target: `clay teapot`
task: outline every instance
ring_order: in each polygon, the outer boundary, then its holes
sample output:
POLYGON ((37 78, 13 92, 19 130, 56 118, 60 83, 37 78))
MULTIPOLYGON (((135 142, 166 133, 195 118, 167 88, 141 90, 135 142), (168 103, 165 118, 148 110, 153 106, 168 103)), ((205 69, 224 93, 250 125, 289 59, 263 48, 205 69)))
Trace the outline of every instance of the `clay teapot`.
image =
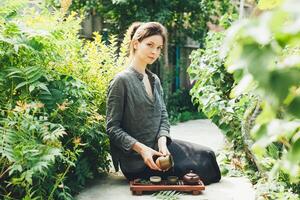
POLYGON ((189 170, 191 171, 183 176, 183 181, 187 184, 191 185, 196 184, 198 184, 200 180, 200 178, 195 172, 194 174, 192 170, 189 170))

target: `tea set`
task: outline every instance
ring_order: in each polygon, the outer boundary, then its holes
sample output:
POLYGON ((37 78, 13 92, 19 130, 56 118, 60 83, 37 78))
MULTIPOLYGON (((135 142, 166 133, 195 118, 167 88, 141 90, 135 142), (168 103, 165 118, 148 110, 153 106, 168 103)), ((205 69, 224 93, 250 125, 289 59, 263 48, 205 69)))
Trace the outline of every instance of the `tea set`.
MULTIPOLYGON (((156 159, 155 162, 158 167, 164 171, 166 171, 173 167, 174 166, 174 162, 172 156, 170 155, 166 155, 168 156, 161 156, 156 159)), ((192 170, 183 176, 183 182, 188 185, 194 185, 199 184, 199 181, 201 181, 200 176, 195 173, 192 170)), ((162 182, 162 178, 159 176, 151 176, 149 179, 151 183, 155 184, 159 184, 162 182)), ((170 184, 175 184, 178 182, 179 178, 176 176, 168 176, 167 179, 167 183, 170 184)))

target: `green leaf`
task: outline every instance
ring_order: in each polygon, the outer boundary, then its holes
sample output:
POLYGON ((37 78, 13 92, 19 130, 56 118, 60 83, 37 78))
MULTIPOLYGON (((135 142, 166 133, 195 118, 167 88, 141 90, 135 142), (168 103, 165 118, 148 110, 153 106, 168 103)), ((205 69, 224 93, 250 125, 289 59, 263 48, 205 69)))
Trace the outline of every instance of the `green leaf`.
POLYGON ((259 0, 258 4, 258 8, 262 10, 272 9, 279 6, 282 2, 282 0, 259 0))
POLYGON ((291 149, 289 156, 289 158, 291 162, 300 163, 300 139, 299 137, 297 141, 296 139, 296 143, 295 141, 291 149))
POLYGON ((15 90, 17 90, 22 87, 28 84, 30 84, 26 81, 19 83, 15 88, 15 90))
POLYGON ((42 75, 43 75, 41 70, 37 69, 35 70, 37 71, 33 71, 30 75, 28 71, 26 71, 26 76, 29 83, 32 83, 36 81, 42 77, 42 75))
POLYGON ((180 197, 181 193, 176 191, 161 191, 154 193, 152 196, 156 197, 156 199, 163 200, 179 200, 179 195, 180 197))
POLYGON ((269 145, 267 151, 268 149, 268 153, 272 158, 276 159, 279 159, 279 152, 280 152, 276 145, 272 143, 272 144, 269 145))
POLYGON ((265 100, 262 104, 262 111, 256 119, 256 123, 259 124, 265 124, 267 123, 276 117, 276 113, 269 103, 266 101, 265 100))
POLYGON ((29 92, 31 93, 35 88, 35 86, 34 85, 30 85, 29 88, 29 92))
POLYGON ((268 87, 270 83, 270 81, 269 68, 274 65, 275 61, 275 55, 271 48, 267 46, 263 47, 261 47, 257 44, 253 44, 249 45, 245 45, 240 59, 244 60, 246 61, 246 65, 249 71, 252 75, 258 82, 261 87, 268 87))
POLYGON ((300 96, 295 96, 297 97, 294 97, 292 101, 287 107, 287 111, 293 115, 298 118, 300 118, 300 113, 299 109, 300 105, 300 96))
POLYGON ((40 72, 41 70, 41 68, 36 66, 28 66, 30 67, 26 67, 24 71, 25 71, 25 74, 28 78, 30 75, 31 74, 36 72, 40 72))
POLYGON ((277 70, 273 70, 270 74, 270 92, 274 93, 282 104, 284 100, 287 96, 291 87, 294 86, 299 86, 300 84, 300 78, 299 80, 300 74, 300 68, 283 68, 285 69, 277 70))
POLYGON ((292 121, 288 121, 276 119, 275 119, 270 122, 270 123, 259 126, 259 128, 254 128, 256 129, 252 130, 252 134, 256 137, 257 141, 256 141, 255 145, 263 148, 274 142, 278 140, 282 137, 287 139, 288 140, 292 137, 293 133, 300 127, 300 122, 292 121))
POLYGON ((244 93, 250 92, 248 91, 251 89, 253 89, 253 78, 250 74, 246 75, 242 78, 243 79, 239 81, 238 85, 234 87, 231 91, 230 96, 232 98, 237 97, 243 94, 244 93))
POLYGON ((50 94, 51 94, 46 84, 44 83, 39 82, 37 83, 37 87, 38 87, 47 92, 50 94))
MULTIPOLYGON (((18 74, 22 75, 24 73, 22 71, 17 68, 10 68, 6 71, 12 71, 5 76, 11 78, 12 76, 13 75, 18 74)), ((15 76, 18 77, 23 77, 21 76, 15 76)))

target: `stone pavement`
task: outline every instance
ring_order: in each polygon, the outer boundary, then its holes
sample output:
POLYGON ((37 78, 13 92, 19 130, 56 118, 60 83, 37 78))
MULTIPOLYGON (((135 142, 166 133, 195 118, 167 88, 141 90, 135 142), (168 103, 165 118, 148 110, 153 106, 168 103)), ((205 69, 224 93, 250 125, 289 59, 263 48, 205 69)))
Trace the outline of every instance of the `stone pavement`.
MULTIPOLYGON (((101 178, 101 180, 97 180, 90 185, 79 194, 76 198, 78 200, 147 200, 153 200, 157 199, 150 194, 139 196, 132 195, 127 182, 120 171, 117 173, 111 173, 105 177, 101 178)), ((181 200, 191 200, 195 199, 200 200, 255 200, 255 192, 249 180, 244 177, 222 177, 220 182, 206 186, 206 189, 199 195, 194 196, 188 193, 183 193, 180 197, 181 200)), ((224 137, 218 128, 208 120, 193 120, 173 126, 171 126, 171 136, 174 138, 188 141, 207 146, 213 149, 216 153, 221 150, 224 144, 224 137)))

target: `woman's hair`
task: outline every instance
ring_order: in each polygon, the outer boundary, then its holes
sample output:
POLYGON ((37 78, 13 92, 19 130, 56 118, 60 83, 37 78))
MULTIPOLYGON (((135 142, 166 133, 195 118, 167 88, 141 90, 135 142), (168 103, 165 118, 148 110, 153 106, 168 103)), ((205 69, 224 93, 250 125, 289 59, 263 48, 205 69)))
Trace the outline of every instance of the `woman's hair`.
POLYGON ((136 40, 140 42, 144 40, 146 38, 155 35, 159 35, 162 37, 163 41, 163 47, 164 53, 166 56, 167 48, 167 31, 165 27, 161 24, 157 22, 144 22, 146 23, 140 22, 134 22, 128 29, 126 33, 126 35, 129 39, 130 40, 129 45, 129 60, 131 60, 135 50, 134 51, 133 45, 133 41, 136 40))

